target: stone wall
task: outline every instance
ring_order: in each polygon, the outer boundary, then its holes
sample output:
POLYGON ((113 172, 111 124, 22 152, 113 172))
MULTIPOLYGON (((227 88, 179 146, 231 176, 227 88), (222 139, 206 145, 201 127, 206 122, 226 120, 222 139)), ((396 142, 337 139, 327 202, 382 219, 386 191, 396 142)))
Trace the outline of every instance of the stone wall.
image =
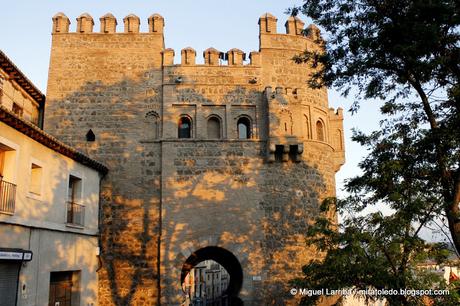
POLYGON ((241 266, 243 277, 239 297, 249 305, 287 304, 291 301, 286 282, 301 273, 301 266, 319 254, 304 246, 304 234, 308 225, 319 212, 319 204, 324 198, 335 194, 334 174, 343 162, 342 114, 328 109, 327 90, 312 90, 305 84, 310 72, 308 66, 295 64, 291 57, 307 48, 320 50, 320 46, 310 37, 304 37, 292 27, 289 34, 277 34, 273 27, 274 19, 266 14, 259 19, 261 51, 251 53, 251 63, 243 64, 241 51, 233 49, 228 52, 229 64, 219 64, 220 51, 207 48, 205 65, 195 65, 196 52, 190 48, 182 50, 182 64, 173 64, 174 50, 164 48, 160 15, 151 15, 156 26, 151 26, 148 33, 137 33, 137 18, 129 16, 124 33, 116 33, 112 15, 103 16, 101 33, 92 33, 92 24, 86 23, 91 16, 83 16, 79 33, 69 33, 65 15, 59 13, 55 18, 48 87, 45 130, 107 165, 110 170, 102 182, 101 247, 102 268, 99 273, 99 300, 101 305, 154 305, 161 301, 161 305, 178 305, 181 300, 181 276, 185 264, 197 251, 215 246, 232 254, 241 266), (287 158, 285 162, 269 158, 276 145, 299 146, 295 160, 287 158), (191 139, 178 139, 178 123, 181 115, 190 118, 192 124, 191 139), (238 139, 237 122, 240 117, 249 118, 252 132, 250 139, 238 139), (210 117, 218 118, 221 130, 221 139, 208 139, 207 124, 210 117), (316 123, 320 119, 323 125, 324 138, 318 140, 316 123), (87 141, 86 135, 90 129, 95 134, 95 141, 87 141))
POLYGON ((161 52, 164 48, 162 34, 154 33, 125 34, 121 33, 53 33, 48 89, 45 129, 63 141, 101 161, 109 167, 109 173, 102 182, 101 203, 101 250, 102 268, 99 272, 99 300, 101 305, 113 304, 126 305, 134 303, 155 304, 157 300, 157 269, 159 225, 159 177, 160 171, 158 143, 142 143, 149 139, 144 132, 151 127, 144 117, 150 111, 160 109, 161 86, 161 52), (94 132, 96 141, 86 142, 86 134, 90 129, 94 132))

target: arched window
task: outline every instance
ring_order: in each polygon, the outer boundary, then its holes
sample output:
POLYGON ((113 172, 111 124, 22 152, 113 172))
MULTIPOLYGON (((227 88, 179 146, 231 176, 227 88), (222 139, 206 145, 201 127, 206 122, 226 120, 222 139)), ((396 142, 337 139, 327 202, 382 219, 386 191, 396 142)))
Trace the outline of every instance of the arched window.
POLYGON ((212 117, 210 117, 207 122, 207 137, 210 139, 220 139, 221 137, 221 126, 219 118, 218 118, 214 116, 212 117))
POLYGON ((305 119, 305 138, 310 139, 310 126, 309 122, 308 117, 307 115, 304 115, 305 119))
POLYGON ((86 141, 90 142, 94 142, 95 140, 95 135, 93 131, 92 130, 91 128, 86 134, 86 141))
POLYGON ((316 123, 316 128, 317 140, 321 141, 325 141, 324 132, 324 126, 322 121, 320 120, 319 119, 316 123))
POLYGON ((159 116, 155 111, 151 111, 146 114, 145 118, 145 122, 144 131, 146 139, 155 139, 159 138, 159 116))
POLYGON ((192 134, 192 126, 190 117, 184 116, 180 118, 178 124, 178 138, 191 138, 192 134))
POLYGON ((238 138, 241 139, 250 139, 251 137, 251 127, 250 120, 246 117, 240 117, 237 122, 238 138))

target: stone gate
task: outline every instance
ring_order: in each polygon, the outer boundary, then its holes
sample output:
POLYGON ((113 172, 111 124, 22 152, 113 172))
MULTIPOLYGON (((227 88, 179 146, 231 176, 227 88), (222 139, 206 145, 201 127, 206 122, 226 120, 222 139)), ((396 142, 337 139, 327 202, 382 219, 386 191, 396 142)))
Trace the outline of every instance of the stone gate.
POLYGON ((291 304, 288 281, 301 274, 301 266, 319 255, 304 245, 304 234, 319 210, 320 201, 335 194, 335 175, 344 161, 342 110, 329 109, 326 89, 310 89, 306 83, 312 71, 307 64, 295 64, 291 58, 307 49, 321 52, 323 42, 317 28, 312 24, 305 29, 301 19, 291 17, 286 20, 286 33, 277 33, 277 18, 269 14, 259 17, 260 49, 246 54, 237 48, 222 52, 211 47, 203 52, 204 64, 196 64, 196 51, 190 47, 181 50, 181 63, 174 63, 175 50, 165 48, 163 35, 164 19, 156 13, 148 18, 149 32, 139 33, 139 17, 130 14, 123 19, 124 30, 117 33, 117 19, 109 13, 100 18, 100 31, 94 31, 94 20, 89 14, 83 14, 77 18, 76 30, 69 31, 70 21, 63 13, 53 16, 52 45, 45 117, 45 130, 107 165, 110 171, 102 181, 101 206, 101 268, 99 272, 99 305, 179 305, 183 296, 181 283, 186 273, 201 260, 212 259, 222 264, 231 274, 230 294, 246 305, 291 304))

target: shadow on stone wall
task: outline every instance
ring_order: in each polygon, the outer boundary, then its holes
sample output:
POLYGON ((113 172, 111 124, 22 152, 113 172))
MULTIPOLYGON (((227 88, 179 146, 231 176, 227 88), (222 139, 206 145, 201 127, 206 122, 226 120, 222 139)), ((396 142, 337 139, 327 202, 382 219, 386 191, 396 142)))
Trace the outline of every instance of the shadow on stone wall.
POLYGON ((110 85, 99 81, 88 83, 79 90, 66 96, 60 101, 52 101, 47 111, 53 114, 46 124, 48 130, 55 136, 108 166, 109 172, 102 182, 100 223, 101 267, 99 271, 99 304, 104 305, 153 305, 160 304, 180 303, 182 268, 188 257, 203 247, 220 247, 229 251, 239 259, 244 273, 242 286, 254 302, 269 305, 289 304, 293 302, 289 293, 288 280, 301 274, 301 267, 309 260, 318 256, 314 250, 306 248, 303 235, 308 225, 319 212, 319 202, 334 193, 332 149, 326 144, 299 138, 298 143, 306 143, 301 162, 266 162, 267 148, 267 109, 264 105, 262 91, 237 87, 226 93, 219 94, 221 101, 201 95, 197 90, 174 92, 186 97, 177 103, 196 103, 187 100, 212 102, 216 104, 242 103, 256 105, 261 139, 212 141, 204 139, 145 139, 145 129, 149 128, 144 121, 146 113, 153 110, 161 116, 162 86, 158 86, 162 73, 160 69, 144 73, 155 78, 125 79, 110 85), (90 128, 95 134, 96 142, 87 142, 84 136, 90 128))

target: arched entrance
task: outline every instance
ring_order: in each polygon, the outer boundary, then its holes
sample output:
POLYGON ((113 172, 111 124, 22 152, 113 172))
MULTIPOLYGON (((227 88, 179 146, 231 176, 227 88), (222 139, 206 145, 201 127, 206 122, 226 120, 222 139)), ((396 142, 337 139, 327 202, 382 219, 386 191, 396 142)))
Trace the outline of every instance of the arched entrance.
POLYGON ((209 260, 213 260, 222 266, 228 273, 230 277, 229 283, 225 292, 225 294, 231 298, 236 299, 239 293, 243 283, 243 273, 242 268, 237 258, 230 252, 222 248, 213 246, 210 246, 199 249, 190 255, 182 266, 181 277, 181 284, 183 284, 187 275, 195 266, 204 261, 209 260))

